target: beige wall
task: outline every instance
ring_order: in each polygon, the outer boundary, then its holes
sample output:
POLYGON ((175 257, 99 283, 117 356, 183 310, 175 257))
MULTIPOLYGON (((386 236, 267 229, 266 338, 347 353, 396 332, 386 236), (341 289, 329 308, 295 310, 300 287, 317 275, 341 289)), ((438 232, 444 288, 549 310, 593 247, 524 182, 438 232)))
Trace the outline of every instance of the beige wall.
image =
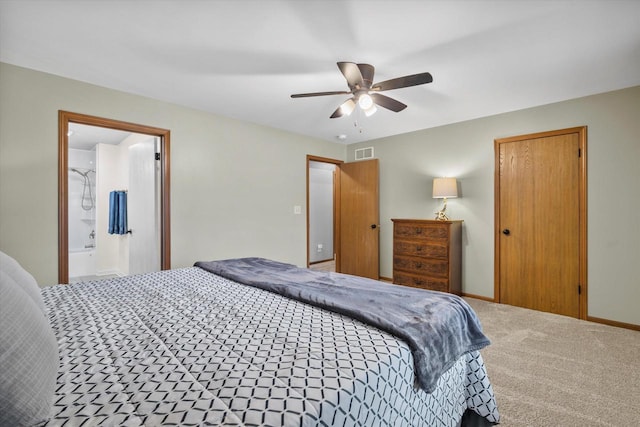
MULTIPOLYGON (((59 109, 171 129, 172 267, 190 266, 194 261, 239 256, 264 256, 304 266, 306 262, 306 215, 293 215, 293 205, 305 206, 306 154, 342 159, 347 151, 343 146, 50 75, 0 63, 0 249, 17 258, 43 286, 57 282, 57 113, 59 109)), ((501 137, 584 125, 588 125, 589 315, 640 325, 640 281, 637 273, 640 254, 640 226, 636 216, 640 209, 640 120, 640 87, 623 90, 348 146, 348 156, 353 159, 353 149, 372 145, 380 161, 381 229, 381 276, 391 277, 391 217, 431 218, 439 205, 431 196, 431 181, 434 176, 456 176, 461 182, 462 198, 449 200, 448 211, 452 217, 464 219, 464 292, 493 297, 493 139, 501 137)))
POLYGON ((195 261, 240 256, 262 256, 306 266, 306 154, 343 159, 347 150, 344 146, 248 123, 5 64, 0 64, 0 249, 14 257, 33 274, 41 286, 57 282, 57 144, 58 109, 164 128, 171 129, 171 173, 172 267, 191 266, 195 261), (293 205, 303 206, 302 215, 293 215, 293 205))
POLYGON ((121 254, 121 249, 126 249, 128 259, 128 245, 123 245, 127 235, 108 235, 109 219, 108 211, 110 192, 114 189, 126 189, 126 181, 122 161, 122 148, 118 145, 99 143, 96 147, 96 210, 96 271, 98 275, 125 274, 123 267, 129 265, 120 262, 121 254))
POLYGON ((356 148, 373 146, 380 161, 381 235, 381 276, 392 277, 392 218, 431 218, 440 205, 431 195, 432 178, 443 176, 454 176, 460 180, 461 198, 449 200, 447 212, 451 218, 464 220, 463 245, 463 292, 493 298, 494 280, 494 246, 493 237, 494 215, 494 139, 504 137, 584 125, 588 126, 588 310, 590 316, 636 324, 640 324, 640 277, 638 265, 640 261, 640 166, 640 87, 627 89, 406 134, 348 146, 348 159, 353 159, 356 148))

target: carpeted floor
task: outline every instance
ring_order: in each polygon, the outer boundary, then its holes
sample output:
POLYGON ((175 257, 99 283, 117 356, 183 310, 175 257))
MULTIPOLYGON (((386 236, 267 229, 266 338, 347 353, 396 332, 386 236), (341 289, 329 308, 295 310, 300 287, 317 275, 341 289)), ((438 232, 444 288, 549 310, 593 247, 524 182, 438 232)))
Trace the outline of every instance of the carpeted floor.
POLYGON ((485 333, 493 343, 481 351, 493 386, 502 420, 501 426, 616 426, 625 427, 640 426, 640 332, 575 319, 471 298, 464 298, 478 314, 485 333))
POLYGON ((318 271, 330 272, 334 272, 336 271, 335 266, 335 260, 328 260, 330 261, 326 261, 312 264, 309 267, 310 269, 318 271))

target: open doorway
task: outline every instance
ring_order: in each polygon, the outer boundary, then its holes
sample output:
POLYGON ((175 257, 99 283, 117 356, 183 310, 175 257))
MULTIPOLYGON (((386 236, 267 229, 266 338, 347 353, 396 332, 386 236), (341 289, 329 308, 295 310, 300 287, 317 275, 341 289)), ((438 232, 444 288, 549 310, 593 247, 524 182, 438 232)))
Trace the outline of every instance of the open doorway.
POLYGON ((313 270, 335 272, 336 268, 335 262, 336 258, 335 242, 336 194, 336 175, 337 165, 329 162, 309 159, 308 164, 308 242, 308 266, 313 270))
POLYGON ((333 222, 333 258, 336 272, 378 279, 379 275, 379 164, 378 159, 363 160, 347 163, 338 160, 311 156, 307 157, 307 267, 320 269, 319 263, 313 262, 312 254, 323 254, 327 237, 322 241, 317 240, 312 236, 311 227, 321 228, 313 218, 320 216, 312 205, 312 189, 310 176, 314 169, 330 169, 333 165, 333 218, 325 221, 333 222), (314 161, 323 165, 315 165, 314 161))
POLYGON ((169 131, 140 125, 60 111, 59 116, 59 283, 142 273, 170 268, 169 201, 169 131), (115 224, 114 218, 122 223, 115 224))

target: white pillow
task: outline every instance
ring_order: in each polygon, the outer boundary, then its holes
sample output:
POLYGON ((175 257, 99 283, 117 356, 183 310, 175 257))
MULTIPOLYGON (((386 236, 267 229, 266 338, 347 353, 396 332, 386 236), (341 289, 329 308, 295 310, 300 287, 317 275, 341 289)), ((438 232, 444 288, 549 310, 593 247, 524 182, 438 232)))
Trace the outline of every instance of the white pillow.
POLYGON ((28 272, 14 259, 0 250, 0 271, 4 272, 15 281, 36 304, 40 308, 43 313, 46 313, 39 286, 33 276, 28 272))
POLYGON ((51 415, 59 362, 59 358, 57 341, 49 322, 45 315, 32 299, 13 278, 1 270, 0 273, 0 426, 32 426, 46 422, 51 415))

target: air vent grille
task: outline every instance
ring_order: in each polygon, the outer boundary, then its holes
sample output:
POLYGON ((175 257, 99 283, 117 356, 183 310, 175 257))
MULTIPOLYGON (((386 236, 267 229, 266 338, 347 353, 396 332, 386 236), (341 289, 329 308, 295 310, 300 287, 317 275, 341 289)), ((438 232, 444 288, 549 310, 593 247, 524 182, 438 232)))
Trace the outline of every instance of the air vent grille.
POLYGON ((366 148, 356 149, 355 152, 355 160, 359 160, 372 159, 374 156, 374 148, 372 147, 368 147, 366 148))

